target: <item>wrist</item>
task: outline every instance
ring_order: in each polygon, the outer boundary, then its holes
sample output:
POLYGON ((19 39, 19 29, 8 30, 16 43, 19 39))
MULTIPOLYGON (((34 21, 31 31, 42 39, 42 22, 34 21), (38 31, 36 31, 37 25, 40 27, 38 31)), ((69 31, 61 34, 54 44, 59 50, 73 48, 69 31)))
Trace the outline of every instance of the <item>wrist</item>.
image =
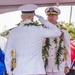
POLYGON ((65 68, 70 69, 67 65, 65 68))

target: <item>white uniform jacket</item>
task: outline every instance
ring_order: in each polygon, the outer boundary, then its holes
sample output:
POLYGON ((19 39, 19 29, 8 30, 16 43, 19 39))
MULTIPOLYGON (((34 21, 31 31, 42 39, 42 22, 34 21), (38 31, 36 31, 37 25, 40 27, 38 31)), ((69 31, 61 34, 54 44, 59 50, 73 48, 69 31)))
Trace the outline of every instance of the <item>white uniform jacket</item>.
MULTIPOLYGON (((70 65, 71 65, 71 51, 70 51, 70 38, 69 38, 69 34, 68 33, 67 30, 62 29, 62 31, 64 33, 64 41, 63 41, 66 48, 67 50, 67 56, 66 56, 67 57, 65 61, 62 61, 64 57, 64 52, 63 52, 63 54, 61 55, 61 60, 62 62, 61 63, 59 67, 59 71, 56 64, 55 63, 56 52, 57 51, 55 47, 56 47, 56 44, 53 41, 54 38, 50 38, 50 44, 51 44, 50 49, 49 49, 48 64, 46 68, 46 72, 59 72, 60 71, 64 72, 64 69, 66 66, 70 68, 70 65)), ((63 51, 64 51, 64 50, 63 51)))
POLYGON ((51 37, 57 37, 61 35, 61 33, 59 29, 54 25, 52 25, 48 23, 45 22, 45 24, 49 24, 48 28, 44 28, 41 26, 26 26, 20 25, 12 30, 10 31, 9 36, 7 41, 6 50, 5 57, 5 61, 7 72, 9 75, 12 75, 11 66, 11 50, 15 50, 16 63, 16 67, 13 71, 13 75, 21 75, 36 74, 45 74, 44 64, 42 58, 42 47, 44 38, 51 37))

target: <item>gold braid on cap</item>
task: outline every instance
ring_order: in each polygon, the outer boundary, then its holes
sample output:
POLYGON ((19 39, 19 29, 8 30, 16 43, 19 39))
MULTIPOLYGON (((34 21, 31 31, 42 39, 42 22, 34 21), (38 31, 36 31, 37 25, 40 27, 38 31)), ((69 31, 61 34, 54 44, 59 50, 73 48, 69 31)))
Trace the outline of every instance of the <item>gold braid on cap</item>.
POLYGON ((54 12, 49 11, 51 12, 47 12, 47 15, 51 14, 56 15, 59 13, 52 11, 54 12))
POLYGON ((49 8, 48 12, 47 10, 47 15, 52 14, 56 15, 57 14, 59 13, 53 9, 55 8, 49 8))

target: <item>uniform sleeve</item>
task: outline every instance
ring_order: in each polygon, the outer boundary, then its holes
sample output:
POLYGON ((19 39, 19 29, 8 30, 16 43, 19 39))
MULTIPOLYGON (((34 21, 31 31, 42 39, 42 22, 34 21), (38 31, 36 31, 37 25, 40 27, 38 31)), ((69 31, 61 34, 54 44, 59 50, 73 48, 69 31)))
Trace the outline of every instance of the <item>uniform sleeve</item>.
POLYGON ((48 37, 46 38, 51 37, 57 37, 61 35, 61 33, 59 29, 53 24, 49 22, 48 22, 45 20, 44 19, 42 16, 36 15, 39 19, 40 22, 45 26, 47 27, 45 28, 44 29, 44 37, 48 37), (46 30, 46 28, 47 28, 47 29, 46 30))
POLYGON ((70 42, 70 37, 67 30, 63 30, 64 32, 64 40, 67 51, 67 57, 66 55, 67 59, 66 57, 66 64, 65 62, 66 67, 69 67, 70 69, 71 65, 71 55, 70 42))
POLYGON ((61 31, 54 25, 48 22, 45 22, 45 23, 47 26, 47 28, 43 28, 44 36, 45 38, 54 37, 59 37, 61 35, 61 31))
POLYGON ((11 64, 12 66, 11 62, 12 58, 11 55, 11 51, 13 48, 13 41, 12 43, 13 39, 13 35, 10 33, 9 32, 9 36, 7 40, 6 46, 5 50, 6 48, 5 53, 5 62, 7 73, 10 75, 12 75, 12 71, 11 70, 12 67, 11 64))

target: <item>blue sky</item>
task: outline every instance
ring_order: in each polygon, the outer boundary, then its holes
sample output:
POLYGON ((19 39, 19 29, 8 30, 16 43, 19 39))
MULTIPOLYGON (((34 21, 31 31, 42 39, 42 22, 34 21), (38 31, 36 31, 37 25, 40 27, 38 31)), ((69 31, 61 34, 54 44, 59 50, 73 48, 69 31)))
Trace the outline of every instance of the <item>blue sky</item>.
MULTIPOLYGON (((0 32, 2 32, 8 29, 12 28, 16 26, 15 24, 19 23, 21 21, 21 17, 20 19, 21 12, 19 11, 13 11, 15 12, 3 13, 5 14, 0 14, 0 32)), ((58 21, 62 21, 69 22, 70 16, 70 10, 71 6, 60 6, 58 7, 61 11, 61 15, 60 13, 58 21)), ((36 11, 36 14, 40 15, 44 17, 46 20, 47 17, 45 13, 45 8, 47 7, 42 7, 40 9, 39 7, 36 11)), ((75 6, 72 6, 72 11, 71 22, 75 23, 75 6)), ((36 17, 35 16, 34 20, 38 19, 36 17)))

